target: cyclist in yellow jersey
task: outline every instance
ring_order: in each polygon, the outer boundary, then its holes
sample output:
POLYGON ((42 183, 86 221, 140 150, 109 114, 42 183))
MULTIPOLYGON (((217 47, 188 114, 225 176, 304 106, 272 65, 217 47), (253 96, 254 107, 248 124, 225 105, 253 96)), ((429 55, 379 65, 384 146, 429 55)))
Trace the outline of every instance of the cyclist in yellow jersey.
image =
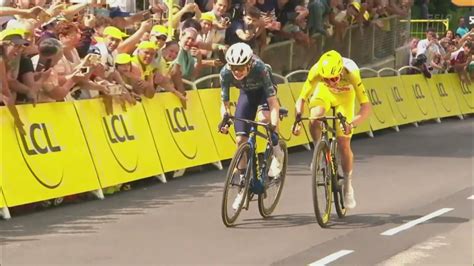
MULTIPOLYGON (((318 62, 311 68, 303 88, 296 103, 296 120, 299 120, 303 112, 304 106, 310 95, 312 95, 309 101, 310 117, 322 117, 331 107, 335 107, 337 112, 341 112, 347 119, 346 132, 343 132, 339 124, 336 126, 338 147, 341 155, 345 183, 344 187, 345 201, 346 208, 354 208, 356 205, 352 184, 353 155, 350 144, 352 133, 352 129, 367 119, 371 111, 371 105, 360 76, 360 71, 355 62, 348 58, 344 58, 337 52, 333 50, 323 54, 318 62), (360 109, 358 113, 354 114, 356 96, 360 104, 360 109)), ((319 121, 313 120, 310 123, 310 131, 315 145, 318 141, 321 133, 319 121)), ((293 133, 298 135, 301 127, 297 127, 293 133)))

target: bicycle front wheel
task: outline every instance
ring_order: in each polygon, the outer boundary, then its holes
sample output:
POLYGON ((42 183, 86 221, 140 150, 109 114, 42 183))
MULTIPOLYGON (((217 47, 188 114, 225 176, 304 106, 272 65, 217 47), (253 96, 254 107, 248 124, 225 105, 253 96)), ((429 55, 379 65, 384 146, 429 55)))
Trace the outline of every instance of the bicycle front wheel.
MULTIPOLYGON (((284 153, 283 163, 281 172, 275 177, 268 177, 265 181, 265 193, 259 195, 258 202, 259 211, 262 217, 266 218, 266 217, 270 216, 275 209, 279 201, 281 195, 285 180, 288 161, 288 153, 286 144, 283 140, 279 140, 279 145, 281 149, 284 153)), ((266 167, 265 172, 268 173, 271 162, 268 162, 266 167)))
POLYGON ((344 205, 344 180, 342 171, 342 167, 340 154, 338 149, 338 145, 336 140, 331 141, 331 151, 334 167, 336 173, 333 177, 333 193, 335 209, 337 214, 339 218, 343 218, 346 216, 347 210, 344 205))
POLYGON ((227 174, 223 195, 221 210, 222 222, 228 227, 232 226, 238 217, 242 209, 249 190, 249 184, 251 169, 248 169, 248 161, 251 157, 251 151, 250 144, 244 142, 237 150, 230 164, 227 174))
POLYGON ((312 164, 312 189, 314 210, 317 221, 320 226, 324 228, 328 227, 328 225, 330 218, 332 198, 332 184, 331 179, 332 173, 332 169, 329 145, 324 141, 320 141, 317 146, 314 152, 312 164))

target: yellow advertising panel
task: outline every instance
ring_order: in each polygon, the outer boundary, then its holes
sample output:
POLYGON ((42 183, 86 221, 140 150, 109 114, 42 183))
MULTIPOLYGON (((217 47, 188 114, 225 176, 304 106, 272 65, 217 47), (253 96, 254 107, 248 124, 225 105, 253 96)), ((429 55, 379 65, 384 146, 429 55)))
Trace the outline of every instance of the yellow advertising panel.
POLYGON ((371 102, 372 106, 372 113, 370 117, 370 124, 373 130, 377 130, 396 126, 396 122, 393 116, 393 114, 390 108, 390 105, 386 96, 385 89, 381 87, 381 84, 386 81, 383 81, 383 78, 376 77, 374 78, 367 78, 363 79, 363 83, 366 89, 367 94, 371 102))
POLYGON ((4 200, 4 197, 3 192, 1 186, 0 187, 0 208, 2 208, 6 206, 6 204, 4 200))
POLYGON ((292 147, 309 143, 308 137, 304 134, 300 134, 299 136, 292 135, 292 127, 294 122, 295 116, 295 101, 292 95, 291 90, 288 84, 284 83, 285 84, 278 84, 277 95, 279 102, 281 107, 288 109, 288 116, 283 119, 280 123, 279 128, 279 134, 281 138, 285 141, 288 147, 292 147))
POLYGON ((158 154, 141 104, 121 106, 114 101, 112 113, 107 114, 105 105, 103 101, 98 99, 91 100, 75 101, 74 103, 98 173, 101 184, 103 188, 136 180, 152 176, 163 173, 158 154))
POLYGON ((421 73, 416 75, 402 75, 401 78, 404 86, 408 92, 409 97, 415 98, 416 109, 421 115, 421 119, 427 120, 439 117, 429 88, 425 78, 421 73))
MULTIPOLYGON (((219 157, 220 161, 221 160, 231 159, 237 147, 236 146, 235 131, 233 125, 230 129, 229 134, 222 134, 218 132, 218 124, 222 121, 221 108, 221 89, 200 89, 198 91, 199 95, 206 118, 210 128, 213 139, 214 139, 219 157)), ((236 99, 238 93, 238 89, 231 89, 231 98, 236 99)), ((230 102, 232 115, 235 113, 235 108, 236 102, 232 101, 230 102)))
POLYGON ((99 181, 74 107, 71 102, 40 104, 35 107, 31 105, 18 105, 17 109, 24 125, 25 135, 21 134, 14 125, 13 118, 5 107, 0 108, 2 137, 0 144, 2 152, 2 171, 1 175, 3 180, 2 188, 8 206, 13 206, 95 190, 100 188, 99 181))
POLYGON ((440 117, 446 117, 460 115, 461 111, 458 104, 455 93, 454 94, 455 89, 452 83, 447 79, 442 77, 445 75, 443 74, 432 75, 432 78, 427 80, 431 92, 436 106, 436 108, 440 117))
MULTIPOLYGON (((219 161, 219 156, 217 151, 199 98, 198 91, 187 91, 187 101, 186 108, 182 106, 181 102, 174 94, 168 93, 156 93, 153 99, 143 101, 145 112, 160 155, 162 164, 165 172, 196 166, 219 161)), ((211 105, 215 103, 203 103, 211 105)))
POLYGON ((451 83, 459 105, 460 109, 463 114, 469 114, 474 113, 474 85, 468 85, 461 83, 458 74, 454 73, 444 74, 441 78, 446 81, 451 83))
POLYGON ((381 82, 380 87, 384 89, 387 99, 389 102, 391 110, 397 125, 401 125, 416 122, 422 120, 422 116, 415 101, 415 99, 410 92, 408 87, 405 87, 400 77, 398 75, 393 77, 383 77, 383 82, 381 82))

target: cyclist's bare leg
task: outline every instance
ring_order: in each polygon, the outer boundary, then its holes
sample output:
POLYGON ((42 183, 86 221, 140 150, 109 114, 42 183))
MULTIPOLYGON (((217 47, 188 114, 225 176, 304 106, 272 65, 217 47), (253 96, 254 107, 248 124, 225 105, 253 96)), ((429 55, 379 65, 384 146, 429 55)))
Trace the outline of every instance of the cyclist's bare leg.
POLYGON ((347 175, 351 173, 352 172, 353 164, 353 153, 351 149, 351 145, 350 144, 351 138, 347 137, 337 137, 338 147, 340 155, 341 155, 342 167, 344 174, 347 175))
MULTIPOLYGON (((313 141, 313 144, 316 146, 321 136, 321 122, 316 120, 310 120, 310 133, 312 137, 313 141)), ((310 109, 310 117, 313 118, 320 117, 324 116, 326 112, 325 108, 320 106, 317 106, 310 109)))

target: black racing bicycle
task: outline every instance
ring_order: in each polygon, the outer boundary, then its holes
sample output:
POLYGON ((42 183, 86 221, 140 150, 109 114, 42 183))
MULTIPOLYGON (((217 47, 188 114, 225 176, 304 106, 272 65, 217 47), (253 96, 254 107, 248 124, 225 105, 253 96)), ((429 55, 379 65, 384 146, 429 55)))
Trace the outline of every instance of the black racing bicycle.
MULTIPOLYGON (((342 174, 342 169, 339 168, 341 161, 336 138, 336 123, 337 119, 345 130, 346 123, 346 119, 340 112, 335 115, 316 118, 303 117, 294 122, 293 129, 303 120, 316 120, 321 121, 321 138, 314 151, 311 165, 312 179, 312 190, 314 211, 318 224, 325 229, 329 226, 332 204, 334 202, 336 212, 339 218, 345 217, 347 210, 344 205, 344 178, 342 174), (332 121, 332 127, 330 126, 328 121, 332 121), (332 132, 332 138, 328 135, 332 132)), ((333 107, 333 114, 335 112, 333 107)))
MULTIPOLYGON (((232 159, 228 170, 223 193, 221 213, 223 223, 228 227, 233 226, 242 209, 248 210, 250 201, 253 199, 254 195, 258 195, 258 206, 260 215, 265 218, 270 216, 275 209, 279 201, 282 191, 286 175, 288 153, 286 144, 283 140, 279 139, 279 146, 284 153, 283 164, 279 173, 272 176, 269 175, 270 165, 273 153, 271 137, 272 133, 270 124, 244 119, 237 118, 233 116, 225 115, 219 126, 220 129, 223 125, 230 125, 232 121, 236 120, 245 122, 251 126, 249 137, 248 141, 239 146, 232 159), (266 148, 263 154, 257 153, 257 136, 266 139, 266 148), (266 133, 258 132, 258 127, 264 128, 266 133)), ((286 117, 288 113, 287 109, 280 108, 280 118, 286 117)))

